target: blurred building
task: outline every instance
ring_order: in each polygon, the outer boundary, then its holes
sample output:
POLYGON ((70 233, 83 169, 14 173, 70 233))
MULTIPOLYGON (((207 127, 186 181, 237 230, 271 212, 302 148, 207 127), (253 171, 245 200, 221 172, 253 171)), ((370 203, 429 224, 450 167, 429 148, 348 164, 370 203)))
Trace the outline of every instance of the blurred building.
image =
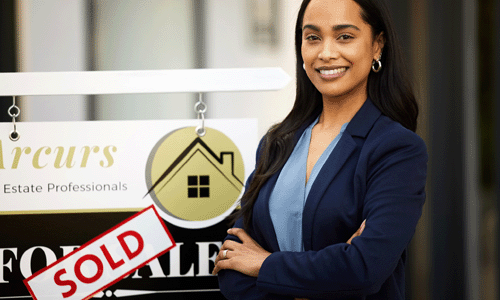
MULTIPOLYGON (((499 253, 500 165, 500 0, 388 0, 411 69, 421 107, 419 133, 426 141, 430 155, 427 204, 410 249, 407 299, 500 299, 499 253)), ((7 72, 168 69, 205 68, 281 67, 293 77, 295 62, 293 39, 295 20, 301 0, 70 0, 1 0, 0 5, 0 71, 7 72)), ((198 95, 186 94, 163 95, 111 95, 39 97, 24 97, 20 100, 22 121, 52 121, 195 118, 194 105, 198 95)), ((268 127, 284 118, 293 104, 295 87, 292 82, 286 89, 277 92, 217 93, 205 95, 209 118, 258 118, 260 136, 268 127)), ((0 100, 0 121, 11 121, 6 113, 13 100, 7 97, 0 100)))

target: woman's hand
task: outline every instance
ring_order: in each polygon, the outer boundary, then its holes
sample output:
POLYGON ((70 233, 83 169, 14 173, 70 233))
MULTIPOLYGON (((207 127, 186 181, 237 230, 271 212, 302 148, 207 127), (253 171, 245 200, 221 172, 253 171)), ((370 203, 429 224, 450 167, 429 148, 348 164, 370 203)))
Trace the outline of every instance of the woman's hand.
POLYGON ((228 233, 237 237, 243 242, 239 243, 231 240, 226 240, 222 246, 218 255, 215 261, 215 266, 212 274, 215 275, 222 269, 231 269, 253 277, 257 277, 260 269, 264 261, 271 253, 266 251, 259 245, 241 228, 232 228, 228 230, 228 233))
POLYGON ((364 220, 361 225, 359 229, 353 234, 347 242, 349 244, 351 244, 352 239, 358 236, 360 236, 364 229, 365 228, 366 220, 364 220))

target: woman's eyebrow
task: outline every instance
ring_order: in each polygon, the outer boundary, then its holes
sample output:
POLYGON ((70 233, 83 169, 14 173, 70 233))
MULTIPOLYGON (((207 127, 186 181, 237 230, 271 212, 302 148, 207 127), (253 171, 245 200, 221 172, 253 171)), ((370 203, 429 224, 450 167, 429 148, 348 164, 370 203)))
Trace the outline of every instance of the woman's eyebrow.
POLYGON ((341 24, 333 26, 333 30, 336 31, 345 29, 350 28, 352 28, 358 31, 362 31, 356 26, 351 24, 341 24))
POLYGON ((319 32, 320 30, 317 26, 309 24, 305 24, 307 25, 304 25, 302 30, 304 31, 304 30, 308 28, 319 32))
MULTIPOLYGON (((337 31, 349 28, 352 28, 358 31, 362 31, 356 26, 351 24, 341 24, 333 26, 333 31, 337 31)), ((321 31, 320 28, 314 25, 308 24, 307 24, 303 26, 303 31, 308 28, 318 32, 321 31)))

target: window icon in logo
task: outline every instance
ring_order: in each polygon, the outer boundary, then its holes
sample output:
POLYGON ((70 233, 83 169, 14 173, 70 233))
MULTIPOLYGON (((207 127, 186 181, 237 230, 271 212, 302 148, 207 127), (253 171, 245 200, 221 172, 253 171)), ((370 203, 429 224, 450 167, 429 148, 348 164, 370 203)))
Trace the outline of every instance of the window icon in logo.
POLYGON ((208 175, 203 175, 205 176, 188 176, 188 198, 208 198, 210 195, 210 191, 209 184, 210 180, 208 175))

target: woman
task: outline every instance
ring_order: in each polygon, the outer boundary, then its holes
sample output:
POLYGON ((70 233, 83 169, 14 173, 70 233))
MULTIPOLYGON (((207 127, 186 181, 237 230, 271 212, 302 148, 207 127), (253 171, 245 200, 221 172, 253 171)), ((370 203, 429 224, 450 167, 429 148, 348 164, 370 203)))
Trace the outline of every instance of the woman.
POLYGON ((221 292, 229 299, 404 299, 406 248, 414 233, 424 203, 427 156, 425 144, 415 133, 418 108, 404 69, 400 50, 385 6, 381 0, 303 0, 296 25, 297 94, 293 109, 283 122, 270 129, 259 145, 256 169, 249 179, 237 220, 217 256, 214 274, 218 274, 221 292))

